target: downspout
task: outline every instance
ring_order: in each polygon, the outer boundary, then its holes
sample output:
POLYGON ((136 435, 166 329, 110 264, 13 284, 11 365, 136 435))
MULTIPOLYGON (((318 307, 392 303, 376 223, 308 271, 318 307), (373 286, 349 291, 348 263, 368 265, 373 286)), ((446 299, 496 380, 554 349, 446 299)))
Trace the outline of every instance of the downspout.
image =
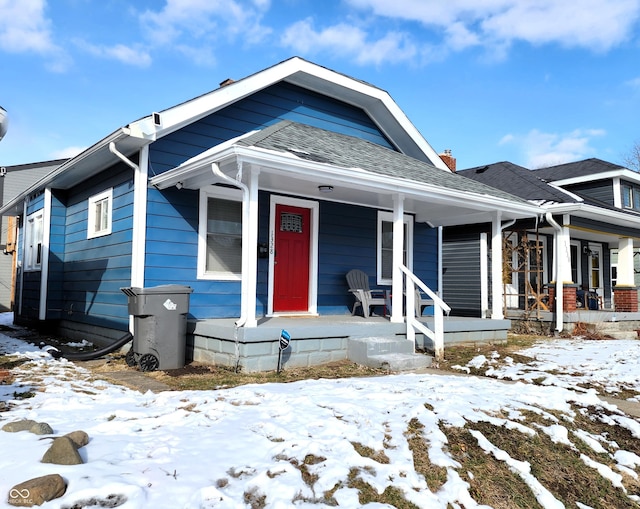
POLYGON ((555 308, 556 310, 556 323, 555 328, 557 332, 561 332, 563 329, 563 316, 564 312, 563 303, 563 287, 560 258, 560 250, 559 243, 562 233, 562 228, 553 218, 551 212, 547 211, 545 217, 548 223, 556 230, 555 240, 556 284, 555 296, 556 304, 555 308))
MULTIPOLYGON (((128 166, 134 170, 134 204, 132 246, 132 252, 131 273, 130 277, 132 286, 140 282, 142 287, 144 283, 144 276, 142 275, 141 281, 138 280, 139 272, 137 268, 140 265, 135 261, 139 259, 140 251, 144 252, 144 247, 140 248, 139 244, 141 236, 136 234, 135 230, 138 219, 136 212, 139 206, 137 197, 139 184, 138 183, 140 172, 140 166, 129 159, 116 148, 115 142, 110 142, 108 146, 109 151, 128 166)), ((129 331, 134 333, 134 319, 132 315, 129 318, 129 331)), ((141 265, 144 266, 144 261, 141 265)))
MULTIPOLYGON (((242 162, 238 161, 238 174, 235 180, 223 173, 216 162, 211 165, 213 174, 224 181, 240 188, 242 192, 243 214, 242 235, 243 239, 242 246, 242 279, 248 277, 249 252, 248 254, 249 244, 245 239, 248 235, 249 221, 249 191, 248 186, 241 182, 241 176, 242 162)), ((236 368, 237 372, 239 368, 240 356, 238 336, 238 329, 243 326, 247 321, 247 313, 248 309, 246 292, 241 292, 241 317, 235 322, 234 337, 235 342, 236 368)))

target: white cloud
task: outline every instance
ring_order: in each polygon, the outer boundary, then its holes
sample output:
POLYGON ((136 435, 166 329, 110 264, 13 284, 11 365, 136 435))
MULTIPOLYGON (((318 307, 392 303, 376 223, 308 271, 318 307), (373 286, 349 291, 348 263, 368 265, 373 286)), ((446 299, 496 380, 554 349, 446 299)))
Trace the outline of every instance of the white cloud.
POLYGON ((606 131, 598 129, 577 129, 568 133, 547 133, 534 129, 524 135, 507 134, 500 141, 500 145, 513 144, 521 151, 525 159, 525 166, 533 169, 580 160, 592 156, 595 150, 590 144, 594 138, 604 136, 606 131))
POLYGON ((84 151, 87 147, 70 146, 53 152, 50 154, 51 159, 64 159, 71 158, 79 154, 84 151))
POLYGON ((336 54, 352 56, 359 64, 379 64, 386 61, 398 62, 399 61, 411 61, 419 51, 406 34, 398 32, 390 32, 380 39, 374 40, 369 40, 367 32, 358 27, 343 23, 334 25, 316 32, 310 17, 292 25, 285 30, 281 38, 281 45, 292 48, 295 52, 304 53, 327 51, 336 54))
POLYGON ((556 43, 566 47, 578 47, 596 51, 606 51, 630 37, 634 26, 640 17, 640 0, 582 0, 578 3, 565 0, 450 0, 443 2, 416 0, 346 0, 354 7, 372 12, 378 16, 417 22, 443 31, 444 42, 453 50, 460 50, 473 45, 481 45, 492 51, 496 48, 501 55, 514 41, 524 41, 535 45, 556 43))
POLYGON ((76 41, 78 47, 98 57, 116 60, 125 64, 144 68, 150 66, 152 62, 152 58, 146 50, 136 49, 122 44, 118 44, 113 46, 99 46, 93 45, 85 41, 76 41))
POLYGON ((638 78, 631 79, 625 82, 625 84, 633 88, 640 90, 640 77, 636 77, 638 78))
POLYGON ((50 58, 47 65, 51 70, 59 72, 64 71, 71 61, 64 51, 54 42, 51 30, 51 21, 45 16, 46 0, 0 0, 0 50, 12 53, 33 53, 50 58))
POLYGON ((194 60, 202 62, 212 62, 211 46, 215 46, 221 38, 233 40, 241 36, 244 43, 253 44, 262 41, 272 30, 261 23, 262 17, 270 5, 270 0, 254 0, 246 3, 236 0, 168 0, 160 11, 147 10, 140 14, 140 20, 146 37, 154 47, 164 47, 172 45, 182 53, 191 56, 194 60))

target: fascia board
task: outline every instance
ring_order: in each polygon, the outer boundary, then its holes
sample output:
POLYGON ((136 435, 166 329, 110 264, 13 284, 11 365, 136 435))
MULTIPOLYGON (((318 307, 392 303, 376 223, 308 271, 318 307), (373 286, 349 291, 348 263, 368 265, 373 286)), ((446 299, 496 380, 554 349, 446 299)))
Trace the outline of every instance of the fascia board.
POLYGON ((547 182, 552 182, 554 185, 559 186, 587 183, 602 180, 612 179, 616 177, 624 178, 624 179, 640 183, 640 174, 637 173, 628 169, 620 169, 618 170, 605 172, 559 180, 550 180, 547 182))
POLYGON ((612 222, 623 225, 629 223, 633 223, 640 227, 640 215, 636 216, 625 212, 605 209, 582 203, 577 204, 559 204, 549 205, 544 208, 555 214, 568 214, 603 222, 612 222))
POLYGON ((221 109, 280 81, 284 81, 337 98, 347 103, 364 109, 383 133, 405 153, 415 157, 409 144, 401 139, 408 136, 417 149, 442 171, 450 171, 437 154, 387 92, 369 84, 295 57, 228 85, 161 112, 161 126, 153 125, 152 115, 143 118, 129 125, 132 135, 154 140, 171 133, 221 109))
MULTIPOLYGON (((125 128, 120 128, 109 135, 100 141, 64 163, 34 183, 22 192, 0 207, 0 216, 7 215, 16 215, 16 212, 20 213, 22 208, 22 203, 28 196, 49 186, 56 187, 56 182, 63 178, 67 178, 74 170, 78 171, 84 165, 91 166, 91 160, 104 151, 108 151, 108 147, 111 142, 116 143, 125 139, 129 138, 129 131, 125 128)), ((89 176, 83 170, 83 176, 89 176)), ((114 161, 117 159, 113 155, 114 161)))

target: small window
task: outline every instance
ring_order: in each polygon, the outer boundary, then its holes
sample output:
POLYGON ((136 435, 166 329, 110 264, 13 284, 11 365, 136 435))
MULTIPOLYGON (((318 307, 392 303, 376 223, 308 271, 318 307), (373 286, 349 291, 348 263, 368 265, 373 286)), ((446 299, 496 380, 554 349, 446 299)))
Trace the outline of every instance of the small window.
POLYGON ((42 265, 43 233, 43 211, 39 211, 32 214, 27 218, 25 236, 26 241, 25 250, 25 270, 40 270, 42 265))
POLYGON ((635 210, 640 212, 640 187, 628 184, 624 184, 622 187, 622 202, 623 208, 627 208, 635 210))
POLYGON ((198 277, 206 279, 214 279, 233 280, 241 278, 242 270, 242 204, 239 193, 221 193, 212 191, 206 192, 202 191, 200 205, 200 239, 198 263, 198 277))
POLYGON ((111 234, 112 226, 112 201, 113 189, 108 190, 93 196, 88 199, 88 221, 87 238, 94 238, 111 234))
MULTIPOLYGON (((393 214, 389 212, 378 212, 378 231, 377 278, 377 284, 389 285, 392 283, 393 243, 393 214)), ((412 216, 404 215, 404 222, 403 264, 412 271, 412 237, 413 233, 412 224, 412 216)))

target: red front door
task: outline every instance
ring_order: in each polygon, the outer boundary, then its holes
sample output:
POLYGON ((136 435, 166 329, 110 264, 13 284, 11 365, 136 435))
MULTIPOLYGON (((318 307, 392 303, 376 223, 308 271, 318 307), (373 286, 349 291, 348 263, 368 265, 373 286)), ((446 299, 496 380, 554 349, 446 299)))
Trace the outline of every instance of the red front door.
POLYGON ((310 261, 309 257, 310 243, 310 209, 292 206, 276 204, 275 234, 274 277, 273 308, 274 312, 308 312, 309 298, 309 283, 310 261))

